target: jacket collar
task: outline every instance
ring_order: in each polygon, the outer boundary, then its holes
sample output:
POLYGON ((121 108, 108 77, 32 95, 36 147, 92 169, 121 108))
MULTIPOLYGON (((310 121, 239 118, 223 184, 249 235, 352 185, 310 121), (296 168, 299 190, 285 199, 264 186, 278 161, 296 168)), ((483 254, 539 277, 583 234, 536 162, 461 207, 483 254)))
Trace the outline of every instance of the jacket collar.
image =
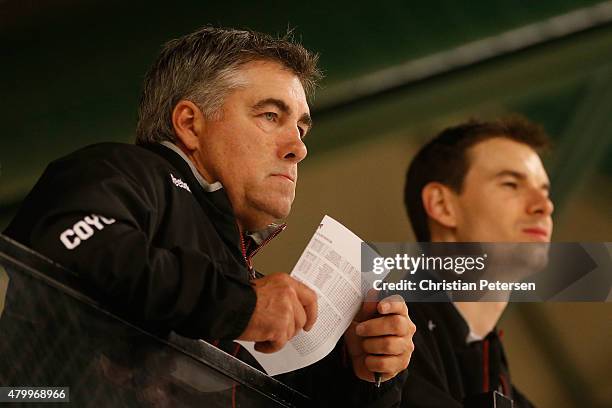
POLYGON ((168 161, 187 182, 192 187, 191 191, 209 217, 216 231, 238 259, 244 261, 251 270, 251 260, 260 249, 286 228, 285 224, 277 225, 273 224, 262 230, 254 232, 245 232, 248 241, 252 240, 253 244, 247 242, 245 247, 245 239, 241 236, 231 204, 225 190, 220 182, 208 183, 199 173, 195 167, 183 152, 175 144, 162 142, 162 144, 148 144, 143 147, 161 156, 168 161))
POLYGON ((213 192, 223 188, 223 187, 220 181, 214 183, 210 183, 205 180, 199 172, 191 161, 179 147, 173 143, 169 141, 164 141, 160 143, 160 144, 170 149, 179 155, 188 165, 192 173, 198 182, 206 192, 213 192))
POLYGON ((184 179, 190 187, 192 193, 207 215, 219 235, 222 239, 232 250, 236 254, 241 254, 240 235, 233 212, 231 204, 224 189, 220 188, 211 192, 207 192, 196 178, 187 161, 182 158, 176 151, 160 144, 148 144, 143 147, 161 156, 175 168, 180 177, 184 179))

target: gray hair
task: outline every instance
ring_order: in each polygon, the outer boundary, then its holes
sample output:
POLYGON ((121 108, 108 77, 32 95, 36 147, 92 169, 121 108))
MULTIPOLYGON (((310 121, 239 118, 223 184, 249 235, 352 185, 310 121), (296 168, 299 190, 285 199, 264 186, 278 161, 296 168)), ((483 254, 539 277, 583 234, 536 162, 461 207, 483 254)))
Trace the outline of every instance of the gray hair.
POLYGON ((207 117, 214 118, 220 110, 229 91, 241 85, 239 70, 246 63, 259 60, 278 62, 297 76, 309 97, 313 94, 317 81, 323 76, 317 67, 318 55, 310 52, 294 40, 290 30, 284 37, 276 38, 269 35, 252 31, 209 27, 203 27, 195 32, 168 42, 164 45, 158 58, 146 74, 139 106, 136 144, 154 143, 166 140, 176 142, 171 116, 174 108, 179 101, 185 99, 190 100, 200 107, 207 117))

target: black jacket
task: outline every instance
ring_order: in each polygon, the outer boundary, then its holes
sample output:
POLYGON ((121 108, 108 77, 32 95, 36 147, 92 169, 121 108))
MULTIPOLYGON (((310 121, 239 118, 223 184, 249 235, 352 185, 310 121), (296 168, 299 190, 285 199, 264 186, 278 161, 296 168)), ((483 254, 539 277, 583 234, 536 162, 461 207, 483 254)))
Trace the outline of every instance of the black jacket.
POLYGON ((157 145, 145 149, 134 145, 100 144, 85 148, 51 163, 24 202, 5 234, 43 254, 78 274, 90 289, 91 294, 119 313, 155 331, 173 330, 182 335, 209 339, 237 337, 244 331, 255 305, 256 296, 248 281, 248 273, 241 255, 239 233, 223 190, 208 194, 201 189, 184 160, 165 146, 157 145), (190 190, 179 186, 182 180, 190 190))
MULTIPOLYGON (((24 202, 5 234, 58 262, 78 274, 92 296, 120 315, 152 331, 162 334, 172 330, 184 336, 208 340, 256 367, 255 359, 231 342, 244 331, 256 304, 256 295, 250 284, 250 258, 259 250, 256 244, 241 237, 228 199, 223 189, 207 193, 200 185, 186 162, 177 153, 162 145, 141 146, 108 143, 90 146, 51 163, 24 202)), ((280 376, 280 380, 316 399, 320 405, 340 403, 344 406, 398 406, 404 376, 400 376, 378 388, 355 377, 343 354, 341 341, 332 354, 314 365, 280 376)))
POLYGON ((403 391, 402 406, 408 408, 430 408, 438 407, 453 408, 483 406, 475 402, 486 393, 488 400, 492 391, 498 391, 514 400, 514 408, 527 408, 532 407, 531 403, 512 385, 509 374, 508 366, 500 337, 494 330, 483 341, 466 342, 469 331, 468 325, 451 302, 439 303, 410 303, 408 307, 411 318, 417 327, 417 331, 413 339, 415 347, 409 367, 409 372, 403 391))

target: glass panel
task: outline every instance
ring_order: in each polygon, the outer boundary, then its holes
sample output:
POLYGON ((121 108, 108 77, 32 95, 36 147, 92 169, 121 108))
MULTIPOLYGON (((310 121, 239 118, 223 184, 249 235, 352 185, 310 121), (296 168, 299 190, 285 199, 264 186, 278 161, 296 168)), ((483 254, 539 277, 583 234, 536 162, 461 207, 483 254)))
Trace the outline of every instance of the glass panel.
MULTIPOLYGON (((189 407, 193 406, 222 407, 240 406, 257 407, 291 406, 300 402, 301 395, 206 343, 173 336, 174 341, 188 349, 189 355, 174 344, 168 343, 122 321, 96 306, 76 298, 69 288, 34 271, 16 265, 15 256, 0 251, 0 280, 0 382, 3 386, 69 386, 71 404, 81 407, 189 407), (235 381, 227 375, 232 375, 239 381, 235 381), (215 367, 214 361, 223 362, 215 367)), ((27 261, 22 256, 19 262, 27 261)))

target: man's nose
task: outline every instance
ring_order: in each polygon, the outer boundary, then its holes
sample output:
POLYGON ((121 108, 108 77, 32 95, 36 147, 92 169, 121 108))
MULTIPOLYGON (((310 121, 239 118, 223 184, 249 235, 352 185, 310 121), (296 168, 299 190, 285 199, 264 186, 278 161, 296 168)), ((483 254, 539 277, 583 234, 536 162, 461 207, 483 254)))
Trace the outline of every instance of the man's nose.
POLYGON ((549 216, 553 213, 554 209, 554 205, 551 200, 549 196, 548 191, 540 190, 533 190, 528 207, 528 214, 537 214, 545 216, 549 216))
POLYGON ((302 140, 302 137, 299 129, 297 126, 287 131, 285 135, 283 135, 283 142, 279 148, 279 157, 284 160, 289 160, 293 162, 298 163, 304 159, 307 155, 307 150, 306 146, 302 140))

